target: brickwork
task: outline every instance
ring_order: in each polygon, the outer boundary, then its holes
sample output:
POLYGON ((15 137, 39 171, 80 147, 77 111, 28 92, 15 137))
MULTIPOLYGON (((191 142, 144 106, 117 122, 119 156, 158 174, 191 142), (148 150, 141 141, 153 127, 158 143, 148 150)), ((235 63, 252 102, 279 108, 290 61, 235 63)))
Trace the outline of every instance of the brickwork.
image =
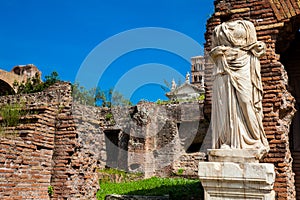
MULTIPOLYGON (((41 200, 46 199, 96 199, 95 194, 99 188, 97 172, 96 171, 98 160, 88 149, 96 147, 91 144, 85 145, 90 138, 81 134, 76 131, 75 121, 72 114, 72 101, 70 84, 61 82, 56 84, 47 90, 43 92, 25 95, 17 95, 0 97, 0 105, 17 103, 24 105, 25 114, 21 118, 19 125, 15 127, 2 128, 0 140, 0 199, 37 199, 41 200), (51 196, 48 193, 48 187, 53 186, 54 192, 51 196)), ((97 146, 101 146, 103 144, 98 142, 97 146)), ((95 127, 92 128, 96 131, 95 127)))
POLYGON ((0 98, 0 104, 17 103, 25 105, 26 114, 22 118, 19 125, 15 127, 2 128, 0 142, 0 195, 0 199, 49 199, 48 192, 48 188, 51 184, 51 180, 52 162, 54 150, 54 135, 56 127, 56 116, 58 112, 58 102, 57 95, 59 95, 59 91, 56 91, 54 86, 54 90, 43 93, 24 95, 17 95, 0 98))
MULTIPOLYGON (((176 165, 177 169, 187 165, 189 159, 193 164, 186 172, 195 174, 197 169, 196 163, 205 157, 186 153, 191 144, 195 143, 200 146, 206 132, 206 125, 198 122, 204 121, 202 111, 203 104, 197 102, 168 105, 158 105, 154 103, 144 103, 131 107, 117 107, 110 109, 80 105, 72 101, 70 83, 60 82, 43 92, 31 94, 4 96, 0 98, 0 106, 7 104, 21 104, 23 112, 18 126, 0 128, 0 199, 96 199, 96 193, 99 188, 99 175, 97 170, 107 166, 126 170, 143 172, 146 178, 153 175, 167 176, 173 173, 172 163, 178 159, 180 155, 185 154, 176 165), (53 187, 54 193, 49 196, 48 191, 49 186, 53 187)), ((4 120, 0 118, 0 124, 4 120)))
MULTIPOLYGON (((211 37, 214 27, 223 22, 232 19, 243 19, 252 21, 256 27, 258 40, 266 43, 267 47, 267 51, 265 56, 261 58, 261 72, 264 91, 263 102, 264 119, 263 120, 264 126, 271 149, 264 162, 274 163, 276 170, 276 182, 274 188, 276 192, 276 199, 295 199, 294 174, 292 170, 292 159, 290 150, 289 131, 291 122, 295 111, 294 106, 295 100, 288 90, 288 79, 285 67, 281 63, 279 52, 284 50, 295 37, 295 33, 299 30, 299 21, 297 17, 300 13, 300 3, 296 0, 284 0, 280 1, 270 0, 259 1, 253 0, 215 0, 215 12, 211 18, 207 21, 207 30, 205 35, 206 41, 205 45, 206 59, 208 53, 211 49, 211 37)), ((206 67, 206 78, 205 82, 207 86, 205 113, 209 117, 211 110, 211 88, 212 84, 211 77, 211 70, 213 66, 207 58, 206 67)))
POLYGON ((194 178, 198 178, 198 170, 199 162, 206 160, 206 154, 202 152, 196 152, 192 153, 184 154, 177 159, 172 165, 172 169, 174 174, 177 174, 185 176, 194 178), (181 170, 182 172, 182 173, 180 172, 181 170))

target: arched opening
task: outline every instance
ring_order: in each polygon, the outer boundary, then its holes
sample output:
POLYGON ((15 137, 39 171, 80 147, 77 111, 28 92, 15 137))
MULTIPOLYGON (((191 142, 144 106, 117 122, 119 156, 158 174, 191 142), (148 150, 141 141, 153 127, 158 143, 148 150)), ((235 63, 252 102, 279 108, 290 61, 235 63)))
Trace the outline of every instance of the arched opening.
POLYGON ((291 93, 294 97, 296 101, 295 106, 297 110, 293 119, 290 129, 289 137, 290 149, 292 154, 293 160, 293 170, 295 174, 295 186, 297 194, 297 199, 299 199, 300 189, 300 55, 300 16, 292 18, 290 22, 286 24, 284 28, 277 39, 276 48, 276 52, 280 54, 280 62, 283 64, 288 75, 288 88, 291 93))
POLYGON ((15 93, 12 87, 6 82, 0 79, 0 96, 6 95, 10 95, 15 94, 15 93))

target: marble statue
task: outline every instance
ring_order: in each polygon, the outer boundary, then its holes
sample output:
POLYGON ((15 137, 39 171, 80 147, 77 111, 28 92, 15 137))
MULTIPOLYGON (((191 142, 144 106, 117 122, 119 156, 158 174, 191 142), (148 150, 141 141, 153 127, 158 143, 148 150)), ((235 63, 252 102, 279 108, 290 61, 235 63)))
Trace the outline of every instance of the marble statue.
POLYGON ((174 91, 177 87, 177 85, 174 79, 172 79, 171 87, 171 91, 174 91))
POLYGON ((190 83, 190 75, 188 71, 186 74, 186 78, 185 82, 188 83, 190 83))
POLYGON ((213 72, 213 89, 211 125, 212 131, 212 145, 213 149, 256 149, 263 152, 268 152, 269 147, 263 127, 262 121, 263 117, 262 104, 262 87, 260 71, 260 65, 259 58, 265 53, 266 47, 264 43, 257 40, 254 24, 249 21, 239 20, 222 23, 214 29, 212 41, 212 48, 210 56, 215 65, 213 72))

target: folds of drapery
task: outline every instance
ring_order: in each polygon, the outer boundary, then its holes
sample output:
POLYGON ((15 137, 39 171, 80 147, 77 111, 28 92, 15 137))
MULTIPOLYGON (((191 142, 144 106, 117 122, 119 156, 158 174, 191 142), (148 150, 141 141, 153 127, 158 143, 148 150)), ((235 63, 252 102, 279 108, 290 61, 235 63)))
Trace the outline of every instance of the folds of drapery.
POLYGON ((259 59, 265 52, 266 47, 264 43, 257 41, 254 25, 248 21, 239 20, 233 22, 223 23, 215 28, 213 35, 213 47, 210 53, 211 57, 215 64, 213 72, 213 92, 212 115, 211 127, 212 129, 212 142, 213 148, 220 148, 223 144, 228 145, 232 148, 264 148, 268 150, 268 144, 263 127, 262 122, 263 115, 262 108, 262 92, 263 92, 261 80, 259 59))

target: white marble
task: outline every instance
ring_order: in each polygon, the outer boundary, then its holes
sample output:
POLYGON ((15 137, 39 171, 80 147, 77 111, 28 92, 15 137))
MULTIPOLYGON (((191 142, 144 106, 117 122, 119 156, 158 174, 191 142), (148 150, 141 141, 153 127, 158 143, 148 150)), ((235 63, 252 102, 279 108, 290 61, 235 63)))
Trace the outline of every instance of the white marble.
POLYGON ((273 187, 275 180, 275 172, 273 164, 265 163, 259 163, 259 160, 269 152, 269 145, 264 130, 262 122, 263 115, 262 108, 262 88, 259 57, 264 54, 266 47, 264 43, 257 41, 255 27, 251 22, 243 20, 236 20, 222 23, 215 28, 212 39, 212 49, 210 53, 211 58, 215 64, 213 72, 211 129, 212 133, 212 149, 208 150, 209 162, 199 162, 199 177, 205 191, 205 200, 233 200, 237 199, 262 200, 275 200, 275 194, 273 187))
POLYGON ((246 163, 259 163, 259 159, 260 160, 263 153, 256 149, 209 149, 208 152, 208 158, 210 162, 227 162, 246 163))
POLYGON ((245 163, 223 162, 199 162, 199 176, 202 184, 205 190, 205 200, 231 200, 236 199, 275 200, 275 192, 272 190, 275 179, 274 165, 266 163, 245 163))
POLYGON ((266 153, 269 149, 269 147, 263 127, 262 120, 263 116, 262 107, 262 87, 260 71, 260 65, 259 58, 265 53, 266 47, 264 43, 257 40, 254 24, 249 21, 239 20, 222 23, 215 28, 212 37, 212 48, 210 56, 215 65, 213 69, 212 104, 212 114, 211 118, 212 136, 212 149, 260 149, 261 152, 266 153))

